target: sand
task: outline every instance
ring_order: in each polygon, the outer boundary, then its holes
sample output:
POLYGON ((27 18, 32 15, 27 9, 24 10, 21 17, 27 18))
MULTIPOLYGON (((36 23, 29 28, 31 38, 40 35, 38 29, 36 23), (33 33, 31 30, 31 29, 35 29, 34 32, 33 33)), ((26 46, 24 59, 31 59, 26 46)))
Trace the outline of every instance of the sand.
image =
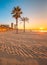
POLYGON ((16 31, 8 31, 6 32, 0 32, 0 65, 47 65, 47 33, 45 32, 28 32, 22 33, 24 32, 18 32, 20 33, 16 34, 16 31))

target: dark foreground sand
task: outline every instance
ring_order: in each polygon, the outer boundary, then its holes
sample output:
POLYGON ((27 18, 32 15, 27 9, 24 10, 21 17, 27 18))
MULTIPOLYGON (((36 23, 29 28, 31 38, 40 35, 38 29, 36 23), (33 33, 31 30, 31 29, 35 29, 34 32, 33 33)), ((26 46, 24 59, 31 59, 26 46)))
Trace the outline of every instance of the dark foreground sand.
POLYGON ((24 33, 22 32, 20 33, 19 31, 19 35, 18 33, 17 35, 15 31, 10 31, 6 32, 2 33, 4 32, 0 32, 0 65, 47 65, 47 33, 37 32, 28 32, 24 33))

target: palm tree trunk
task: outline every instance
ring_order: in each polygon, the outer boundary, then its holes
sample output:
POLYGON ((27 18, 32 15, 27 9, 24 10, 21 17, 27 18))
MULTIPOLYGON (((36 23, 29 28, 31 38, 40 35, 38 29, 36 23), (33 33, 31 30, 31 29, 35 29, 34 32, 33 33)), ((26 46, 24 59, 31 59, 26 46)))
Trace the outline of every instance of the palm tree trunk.
POLYGON ((25 31, 25 20, 24 22, 24 33, 25 31))
POLYGON ((18 33, 18 19, 16 19, 16 33, 18 33))

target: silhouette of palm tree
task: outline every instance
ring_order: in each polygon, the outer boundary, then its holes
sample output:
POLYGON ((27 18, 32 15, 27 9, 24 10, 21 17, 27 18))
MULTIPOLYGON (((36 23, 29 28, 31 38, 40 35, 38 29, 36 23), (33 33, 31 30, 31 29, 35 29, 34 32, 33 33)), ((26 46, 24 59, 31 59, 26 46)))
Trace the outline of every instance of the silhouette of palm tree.
POLYGON ((23 28, 24 26, 24 31, 25 33, 25 21, 26 23, 29 19, 26 17, 22 17, 24 18, 20 18, 22 19, 20 20, 24 22, 23 28))
POLYGON ((15 8, 13 9, 11 14, 13 14, 13 16, 16 20, 16 33, 18 33, 18 18, 20 18, 22 13, 21 9, 18 5, 17 7, 13 7, 15 8))

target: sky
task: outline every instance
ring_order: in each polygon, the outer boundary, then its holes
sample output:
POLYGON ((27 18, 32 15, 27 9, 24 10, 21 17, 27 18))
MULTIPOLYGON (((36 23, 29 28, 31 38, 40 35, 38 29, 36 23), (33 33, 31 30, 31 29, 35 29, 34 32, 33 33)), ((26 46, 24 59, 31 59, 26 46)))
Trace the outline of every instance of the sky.
MULTIPOLYGON (((26 29, 39 28, 47 28, 47 0, 0 0, 0 24, 9 24, 10 25, 13 21, 14 25, 16 22, 15 18, 13 18, 11 13, 14 7, 15 7, 19 6, 21 9, 23 13, 21 16, 24 17, 28 17, 29 19, 28 23, 27 21, 26 24, 26 29)), ((23 23, 19 18, 19 24, 18 22, 19 28, 23 28, 23 23)))

